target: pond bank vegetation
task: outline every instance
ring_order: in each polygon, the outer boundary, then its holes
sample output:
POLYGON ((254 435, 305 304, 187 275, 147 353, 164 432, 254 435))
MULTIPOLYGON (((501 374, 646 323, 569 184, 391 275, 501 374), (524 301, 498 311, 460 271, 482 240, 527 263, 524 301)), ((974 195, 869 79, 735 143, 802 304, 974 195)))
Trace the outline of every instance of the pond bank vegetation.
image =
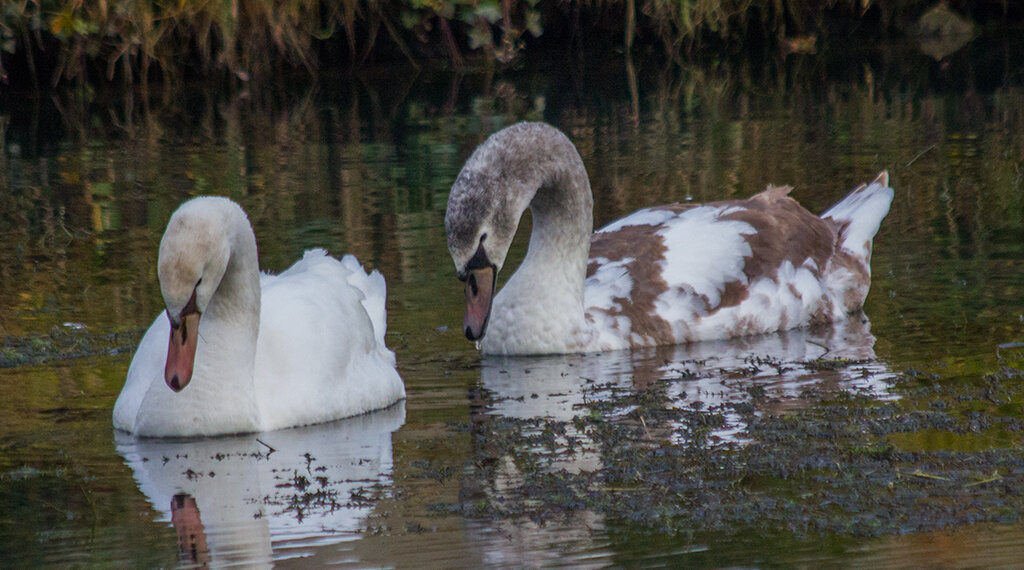
POLYGON ((917 34, 974 34, 976 24, 1004 28, 1024 22, 1024 7, 1004 1, 866 0, 761 0, 624 0, 544 3, 537 0, 387 0, 373 3, 354 0, 294 0, 285 4, 258 0, 175 1, 155 0, 117 0, 94 2, 75 0, 11 0, 0 11, 0 82, 36 88, 64 83, 86 85, 104 82, 146 86, 150 81, 168 83, 197 76, 245 83, 295 71, 313 74, 316 70, 404 60, 418 66, 428 63, 457 68, 510 65, 524 54, 599 46, 615 49, 641 49, 677 60, 701 51, 720 52, 774 49, 788 53, 815 51, 830 41, 849 43, 853 38, 881 39, 917 34))

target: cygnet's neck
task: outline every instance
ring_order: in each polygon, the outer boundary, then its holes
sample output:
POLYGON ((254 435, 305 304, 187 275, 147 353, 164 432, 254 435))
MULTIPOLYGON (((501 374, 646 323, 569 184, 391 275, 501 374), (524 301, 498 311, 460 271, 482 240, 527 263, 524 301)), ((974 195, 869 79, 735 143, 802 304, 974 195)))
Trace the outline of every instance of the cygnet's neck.
POLYGON ((576 149, 568 139, 556 130, 550 129, 538 140, 534 139, 521 146, 509 145, 506 155, 518 167, 501 169, 497 172, 517 173, 520 179, 509 181, 508 187, 522 191, 522 196, 514 202, 520 205, 514 219, 518 220, 528 205, 532 217, 532 231, 526 257, 495 298, 490 324, 482 346, 484 352, 544 352, 559 351, 575 342, 574 337, 584 325, 583 290, 593 224, 593 199, 586 170, 576 149))

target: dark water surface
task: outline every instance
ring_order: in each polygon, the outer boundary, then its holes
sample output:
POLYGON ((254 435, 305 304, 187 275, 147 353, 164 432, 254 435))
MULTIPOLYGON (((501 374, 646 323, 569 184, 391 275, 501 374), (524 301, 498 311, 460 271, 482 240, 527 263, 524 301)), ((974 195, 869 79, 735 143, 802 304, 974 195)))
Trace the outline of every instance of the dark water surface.
MULTIPOLYGON (((593 403, 655 390, 679 409, 757 403, 756 415, 733 413, 699 433, 666 421, 644 433, 664 449, 707 441, 742 447, 758 442, 749 418, 791 414, 816 404, 804 391, 895 405, 909 414, 937 406, 894 380, 921 373, 938 387, 977 384, 1009 362, 1024 334, 1024 77, 1019 46, 990 45, 982 40, 941 62, 902 48, 843 59, 809 55, 700 68, 612 61, 603 67, 532 65, 504 74, 432 75, 405 68, 356 77, 323 76, 319 85, 223 93, 197 86, 170 93, 37 96, 5 92, 0 101, 0 336, 0 560, 15 566, 172 566, 178 563, 383 566, 606 565, 992 566, 1017 564, 1024 553, 1024 534, 1017 512, 999 518, 954 516, 922 525, 823 531, 735 525, 735 520, 689 532, 645 515, 633 519, 586 505, 551 507, 549 517, 535 515, 548 496, 524 502, 515 492, 537 456, 548 472, 597 473, 612 461, 584 419, 593 403), (796 199, 820 212, 857 184, 888 168, 897 197, 877 239, 866 321, 831 329, 633 353, 524 359, 482 359, 459 333, 463 298, 446 250, 442 221, 448 189, 469 153, 487 134, 522 118, 552 122, 576 142, 592 179, 599 225, 647 204, 747 197, 770 183, 793 184, 796 199), (111 429, 111 410, 141 332, 162 309, 155 268, 158 241, 170 213, 188 196, 226 194, 243 204, 255 226, 263 268, 280 272, 311 246, 353 254, 388 278, 389 344, 396 352, 409 400, 389 410, 336 423, 266 434, 194 441, 136 441, 111 429), (536 443, 502 456, 480 434, 514 421, 534 421, 536 443), (815 359, 851 359, 857 366, 811 367, 815 359)), ((913 429, 886 440, 898 450, 967 452, 1021 449, 1021 433, 982 426, 976 430, 913 429)), ((1007 497, 1020 498, 1020 472, 1000 472, 1007 497)), ((632 407, 609 409, 609 422, 636 420, 632 407)), ((1021 402, 1008 397, 999 410, 1019 419, 1021 402)), ((1017 394, 1021 376, 1008 375, 1002 386, 1017 394)), ((524 254, 522 230, 508 267, 524 254)), ((801 490, 776 483, 799 503, 801 490)), ((966 418, 984 407, 955 412, 966 418)))

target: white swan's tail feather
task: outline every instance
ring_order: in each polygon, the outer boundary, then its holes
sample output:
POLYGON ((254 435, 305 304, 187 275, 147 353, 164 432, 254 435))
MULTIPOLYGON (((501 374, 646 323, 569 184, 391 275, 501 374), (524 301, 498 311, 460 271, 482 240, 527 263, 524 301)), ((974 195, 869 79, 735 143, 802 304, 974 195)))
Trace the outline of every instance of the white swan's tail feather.
POLYGON ((353 254, 346 254, 341 260, 342 265, 350 271, 347 282, 363 292, 364 297, 362 303, 373 324, 375 338, 383 345, 386 332, 386 282, 380 271, 374 270, 368 273, 353 254))
POLYGON ((863 184, 854 189, 845 197, 820 216, 824 219, 831 220, 839 227, 838 246, 864 260, 870 259, 872 241, 880 226, 882 220, 888 212, 894 196, 894 189, 889 187, 888 172, 883 170, 870 184, 863 184))
MULTIPOLYGON (((373 325, 375 339, 383 347, 386 330, 386 284, 383 275, 378 271, 367 272, 353 254, 347 254, 339 261, 345 273, 344 278, 347 283, 360 291, 363 297, 362 304, 373 325)), ((277 277, 286 277, 308 271, 317 271, 324 267, 336 269, 335 258, 331 257, 324 249, 316 248, 305 251, 302 259, 283 272, 277 277)), ((272 279, 276 276, 263 274, 262 279, 272 279)))

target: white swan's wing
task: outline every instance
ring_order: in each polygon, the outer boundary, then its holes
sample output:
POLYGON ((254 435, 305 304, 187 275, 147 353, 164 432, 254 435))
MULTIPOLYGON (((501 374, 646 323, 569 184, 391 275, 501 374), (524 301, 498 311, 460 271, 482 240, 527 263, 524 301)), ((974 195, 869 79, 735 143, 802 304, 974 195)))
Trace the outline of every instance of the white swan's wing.
POLYGON ((382 345, 385 341, 386 327, 386 298, 387 292, 386 285, 383 275, 378 271, 366 272, 354 255, 348 254, 341 259, 341 264, 350 271, 347 282, 358 289, 363 295, 362 304, 373 325, 376 341, 382 345))
MULTIPOLYGON (((327 256, 323 250, 309 250, 301 260, 279 276, 263 276, 260 327, 256 358, 256 389, 264 430, 322 422, 363 413, 386 407, 404 397, 404 386, 394 367, 394 355, 383 343, 383 299, 369 301, 361 289, 350 284, 355 272, 350 268, 355 259, 347 265, 327 256), (367 311, 367 304, 380 306, 379 327, 367 311)), ((383 277, 370 291, 383 294, 383 277)), ((375 280, 359 268, 363 281, 373 284, 375 280)))

